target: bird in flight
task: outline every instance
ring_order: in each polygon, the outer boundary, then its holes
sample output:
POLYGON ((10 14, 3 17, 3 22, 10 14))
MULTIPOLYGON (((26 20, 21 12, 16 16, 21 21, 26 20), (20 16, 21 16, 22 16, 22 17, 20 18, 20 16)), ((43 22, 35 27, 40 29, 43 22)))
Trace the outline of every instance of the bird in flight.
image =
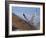
POLYGON ((23 13, 24 18, 27 20, 28 20, 25 14, 23 13))

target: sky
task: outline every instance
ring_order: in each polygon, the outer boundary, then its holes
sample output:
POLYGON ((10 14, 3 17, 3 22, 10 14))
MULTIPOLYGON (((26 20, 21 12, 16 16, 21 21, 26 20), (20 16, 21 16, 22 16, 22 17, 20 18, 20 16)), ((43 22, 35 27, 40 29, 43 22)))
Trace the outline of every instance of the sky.
POLYGON ((16 14, 16 15, 21 17, 21 18, 25 19, 23 15, 23 12, 25 14, 28 20, 31 20, 31 16, 34 15, 35 15, 35 22, 38 21, 40 21, 40 8, 32 7, 12 7, 12 13, 16 14))

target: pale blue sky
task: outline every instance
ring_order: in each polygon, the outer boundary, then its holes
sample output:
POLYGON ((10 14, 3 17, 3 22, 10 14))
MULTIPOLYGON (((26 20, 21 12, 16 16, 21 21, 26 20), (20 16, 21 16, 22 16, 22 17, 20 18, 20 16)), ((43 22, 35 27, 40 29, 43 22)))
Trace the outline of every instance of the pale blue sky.
POLYGON ((32 14, 36 14, 35 15, 36 22, 38 20, 39 22, 40 18, 40 8, 37 8, 33 7, 35 8, 31 7, 12 7, 12 13, 13 13, 19 16, 24 19, 23 14, 23 12, 26 16, 28 20, 30 20, 32 15, 32 14))

